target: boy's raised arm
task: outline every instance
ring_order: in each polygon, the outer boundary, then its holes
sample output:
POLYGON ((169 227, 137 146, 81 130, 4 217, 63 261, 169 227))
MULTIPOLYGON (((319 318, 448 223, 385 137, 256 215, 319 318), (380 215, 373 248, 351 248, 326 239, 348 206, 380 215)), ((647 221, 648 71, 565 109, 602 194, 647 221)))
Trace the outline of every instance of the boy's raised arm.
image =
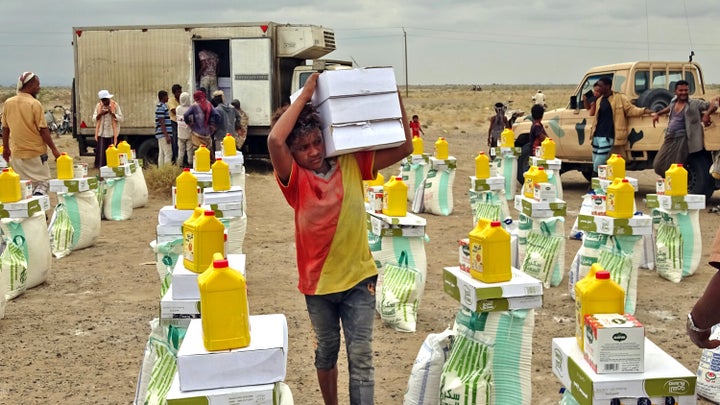
POLYGON ((286 142, 287 139, 294 127, 296 122, 306 103, 310 101, 316 86, 317 80, 319 73, 313 73, 306 82, 299 96, 279 118, 270 131, 268 138, 268 148, 272 164, 279 179, 284 183, 288 181, 291 174, 293 159, 292 154, 286 142))
POLYGON ((374 165, 373 170, 376 171, 390 166, 396 163, 412 153, 413 148, 412 143, 411 131, 409 127, 406 113, 400 93, 400 91, 397 91, 402 114, 402 119, 405 136, 405 142, 397 147, 375 151, 374 165))

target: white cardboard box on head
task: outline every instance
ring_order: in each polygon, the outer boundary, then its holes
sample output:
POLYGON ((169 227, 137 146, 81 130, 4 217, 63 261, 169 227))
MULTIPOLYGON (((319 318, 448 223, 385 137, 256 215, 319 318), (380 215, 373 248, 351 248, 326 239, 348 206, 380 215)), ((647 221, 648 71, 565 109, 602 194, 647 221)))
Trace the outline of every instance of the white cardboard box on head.
POLYGON ((389 148, 400 145, 405 142, 405 136, 403 124, 401 119, 383 120, 359 122, 343 124, 329 124, 322 129, 326 152, 326 156, 331 157, 355 152, 363 150, 375 150, 389 148))
POLYGON ((643 325, 630 314, 594 314, 585 316, 584 345, 584 354, 586 359, 595 372, 599 374, 614 373, 640 373, 644 371, 644 341, 645 335, 643 325))
POLYGON ((342 97, 358 95, 365 95, 397 92, 397 85, 394 71, 392 67, 368 67, 355 69, 328 70, 319 75, 315 92, 312 98, 312 103, 317 106, 327 99, 333 97, 342 97))
POLYGON ((316 107, 323 123, 342 124, 363 121, 370 121, 388 119, 400 119, 402 115, 398 99, 397 91, 390 93, 363 95, 358 95, 343 97, 333 97, 326 100, 316 107))
MULTIPOLYGON (((182 257, 179 257, 174 267, 172 274, 172 298, 175 300, 199 300, 200 296, 197 279, 199 274, 186 269, 183 263, 182 257)), ((238 271, 246 277, 246 258, 245 254, 228 254, 227 257, 229 267, 238 271)))
POLYGON ((192 320, 177 355, 177 363, 181 391, 187 391, 235 387, 251 385, 269 384, 285 380, 286 373, 288 338, 287 320, 283 314, 274 314, 270 315, 250 315, 251 343, 246 348, 210 352, 205 349, 203 339, 202 320, 192 320))

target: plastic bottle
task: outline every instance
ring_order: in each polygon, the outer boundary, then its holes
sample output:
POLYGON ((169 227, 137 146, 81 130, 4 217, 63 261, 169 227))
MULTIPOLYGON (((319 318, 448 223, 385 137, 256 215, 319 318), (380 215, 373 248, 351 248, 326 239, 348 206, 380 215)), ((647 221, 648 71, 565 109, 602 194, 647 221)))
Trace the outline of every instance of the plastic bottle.
POLYGON ((228 259, 214 260, 207 270, 198 276, 198 283, 202 313, 203 342, 206 350, 211 351, 227 350, 247 347, 250 343, 250 334, 249 311, 246 281, 241 272, 228 266, 228 259))
POLYGON ((131 162, 129 161, 132 160, 132 151, 131 146, 127 141, 123 140, 122 141, 118 143, 117 148, 119 153, 123 153, 127 155, 126 156, 127 162, 131 162))
POLYGON ((524 180, 523 191, 523 195, 527 198, 534 198, 534 190, 535 176, 538 170, 538 166, 532 166, 523 174, 524 180))
POLYGON ((542 159, 547 160, 554 160, 556 157, 556 145, 554 141, 550 137, 546 137, 544 141, 541 142, 542 152, 542 159))
POLYGON ((684 196, 688 194, 688 173, 682 164, 672 164, 670 168, 665 173, 665 194, 672 196, 684 196))
POLYGON ((492 221, 489 227, 485 228, 480 237, 482 264, 480 272, 471 263, 471 276, 480 281, 487 283, 494 283, 508 281, 512 278, 511 265, 511 238, 509 233, 501 226, 501 222, 497 221, 492 221))
POLYGON ((62 180, 73 179, 74 177, 74 168, 73 161, 72 157, 68 156, 67 153, 63 152, 56 161, 57 173, 57 178, 62 180))
POLYGON ((11 169, 9 168, 4 168, 0 174, 0 203, 11 203, 19 201, 22 199, 22 191, 20 181, 20 176, 11 169))
POLYGON ((635 191, 633 186, 629 183, 628 179, 622 179, 616 178, 611 185, 607 186, 606 205, 606 215, 615 218, 632 218, 634 211, 634 195, 635 191))
POLYGON ((185 168, 181 174, 176 179, 176 185, 175 208, 181 210, 188 210, 197 208, 199 205, 198 197, 199 197, 197 188, 198 186, 198 181, 196 176, 192 174, 188 168, 185 168))
POLYGON ((444 137, 439 137, 435 144, 435 158, 441 160, 448 159, 449 155, 449 147, 448 143, 444 137))
POLYGON ((603 267, 598 263, 596 262, 591 265, 589 270, 587 274, 581 279, 576 282, 574 286, 574 291, 575 297, 582 294, 586 286, 595 279, 595 274, 599 271, 604 270, 603 267))
POLYGON ((415 135, 412 140, 413 150, 412 154, 415 155, 422 155, 424 151, 424 147, 422 138, 419 137, 421 136, 415 135))
POLYGON ((509 128, 505 128, 501 133, 500 140, 501 145, 500 146, 504 148, 513 148, 515 139, 514 138, 514 134, 513 130, 509 128))
POLYGON ((617 154, 612 154, 610 158, 609 157, 606 163, 607 165, 606 179, 612 181, 616 178, 624 179, 626 175, 625 164, 625 160, 621 155, 617 154))
POLYGON ((230 190, 231 186, 231 180, 229 168, 229 165, 220 158, 218 157, 211 167, 212 173, 212 187, 214 191, 225 191, 230 190))
POLYGON ((378 172, 374 180, 364 180, 363 183, 363 190, 365 198, 365 201, 368 202, 369 198, 368 189, 371 187, 379 186, 383 186, 385 181, 384 182, 384 177, 382 173, 378 172))
POLYGON ((492 221, 486 218, 479 218, 475 226, 468 234, 468 247, 469 255, 470 273, 473 278, 478 279, 483 270, 483 233, 489 228, 492 221))
POLYGON ((214 211, 208 210, 201 216, 194 220, 195 213, 187 220, 183 224, 183 262, 186 269, 197 273, 201 273, 209 267, 212 262, 214 252, 219 252, 225 257, 224 240, 224 226, 215 216, 214 211))
POLYGON ((110 168, 118 167, 120 164, 119 156, 119 152, 115 145, 111 144, 105 151, 106 155, 106 163, 107 167, 112 167, 110 168))
POLYGON ((605 270, 598 270, 595 274, 595 278, 585 284, 582 290, 576 292, 576 337, 579 347, 583 349, 584 320, 585 315, 592 314, 616 313, 623 314, 625 306, 625 291, 614 281, 610 277, 610 273, 605 270))
POLYGON ((210 161, 210 152, 205 145, 201 145, 195 152, 193 161, 195 166, 195 170, 199 172, 208 172, 211 170, 210 161))
POLYGON ((545 171, 544 167, 538 167, 537 170, 533 179, 535 184, 536 183, 546 183, 549 181, 547 171, 545 171))
POLYGON ((407 193, 408 189, 407 185, 403 182, 402 177, 396 177, 384 185, 384 193, 383 208, 382 212, 384 215, 396 217, 404 217, 407 213, 407 193))
POLYGON ((478 179, 486 179, 490 177, 490 159, 485 153, 481 151, 475 158, 475 177, 478 179))
POLYGON ((233 156, 237 155, 236 145, 236 141, 234 137, 230 133, 226 133, 226 135, 222 141, 222 148, 223 156, 233 156))

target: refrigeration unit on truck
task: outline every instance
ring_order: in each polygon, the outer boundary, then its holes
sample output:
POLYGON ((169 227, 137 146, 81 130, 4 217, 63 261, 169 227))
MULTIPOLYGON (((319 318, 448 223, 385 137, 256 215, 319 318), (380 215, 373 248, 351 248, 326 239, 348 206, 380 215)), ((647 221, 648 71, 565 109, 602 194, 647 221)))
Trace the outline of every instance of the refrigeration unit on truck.
POLYGON ((73 27, 74 71, 72 101, 75 124, 73 136, 77 139, 81 155, 93 155, 95 145, 95 126, 92 122, 93 111, 99 101, 97 95, 100 89, 109 90, 122 109, 124 120, 120 125, 120 139, 126 139, 136 151, 137 157, 148 163, 157 162, 157 143, 154 137, 154 114, 158 91, 167 90, 169 95, 172 84, 180 84, 185 91, 191 94, 200 87, 198 75, 200 64, 198 53, 203 50, 209 50, 219 55, 218 74, 218 88, 224 91, 226 104, 237 98, 249 118, 248 136, 243 151, 248 157, 267 155, 266 140, 273 111, 289 101, 289 97, 318 65, 317 60, 335 50, 334 32, 330 29, 314 25, 279 24, 271 22, 250 23, 82 27, 73 27))

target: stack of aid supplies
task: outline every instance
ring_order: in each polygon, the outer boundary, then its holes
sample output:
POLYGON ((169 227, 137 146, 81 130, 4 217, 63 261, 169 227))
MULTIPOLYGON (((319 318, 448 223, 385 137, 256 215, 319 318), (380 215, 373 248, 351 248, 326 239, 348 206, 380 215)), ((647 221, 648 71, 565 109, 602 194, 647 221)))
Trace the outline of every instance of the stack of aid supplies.
POLYGON ((5 302, 20 295, 27 289, 42 284, 46 279, 51 268, 52 260, 51 248, 46 219, 45 211, 50 209, 50 201, 48 196, 32 196, 32 184, 28 181, 21 181, 19 175, 10 168, 4 168, 0 173, 0 234, 2 238, 0 245, 0 319, 4 316, 5 302))
POLYGON ((102 213, 104 219, 119 221, 131 218, 133 209, 144 206, 148 199, 148 192, 140 161, 133 158, 134 154, 127 142, 119 142, 118 147, 111 145, 105 150, 107 165, 100 168, 100 194, 102 198, 102 213))
MULTIPOLYGON (((534 323, 534 309, 542 306, 543 285, 539 280, 511 267, 511 238, 500 222, 481 219, 469 235, 469 273, 458 267, 445 267, 443 273, 444 291, 460 303, 461 307, 456 317, 453 331, 456 337, 436 385, 432 385, 435 397, 440 396, 440 403, 483 403, 488 398, 493 398, 495 403, 521 404, 532 403, 531 378, 532 338, 534 323)), ((411 382, 418 381, 413 374, 411 382)))
POLYGON ((593 264, 587 276, 575 284, 576 295, 576 338, 553 338, 553 371, 568 391, 575 403, 583 405, 624 403, 669 404, 695 404, 695 375, 647 339, 643 325, 631 315, 623 313, 625 302, 624 291, 599 264, 593 264))

